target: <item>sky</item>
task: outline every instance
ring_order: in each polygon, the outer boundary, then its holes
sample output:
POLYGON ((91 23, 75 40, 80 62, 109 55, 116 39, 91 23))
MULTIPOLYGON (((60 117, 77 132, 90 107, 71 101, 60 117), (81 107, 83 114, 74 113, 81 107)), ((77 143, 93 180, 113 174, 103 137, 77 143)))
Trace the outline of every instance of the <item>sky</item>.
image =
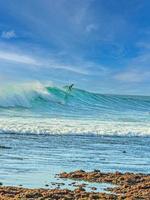
POLYGON ((18 82, 16 83, 38 81, 44 84, 51 84, 61 86, 72 83, 78 88, 101 93, 126 94, 150 95, 150 4, 150 0, 81 0, 27 0, 23 1, 19 0, 0 0, 0 83, 18 82))

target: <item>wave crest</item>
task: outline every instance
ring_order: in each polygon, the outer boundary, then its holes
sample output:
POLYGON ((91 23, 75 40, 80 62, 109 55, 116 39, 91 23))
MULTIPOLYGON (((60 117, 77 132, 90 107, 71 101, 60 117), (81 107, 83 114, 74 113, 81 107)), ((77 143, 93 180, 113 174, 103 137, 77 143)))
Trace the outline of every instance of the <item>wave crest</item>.
POLYGON ((33 101, 38 98, 40 98, 46 100, 50 100, 52 97, 45 87, 41 84, 39 82, 36 82, 32 83, 28 83, 9 85, 1 86, 0 89, 0 107, 18 107, 31 108, 32 106, 33 101))
POLYGON ((71 91, 69 91, 65 88, 60 88, 51 86, 47 87, 42 84, 38 82, 34 82, 32 83, 28 83, 12 85, 6 85, 0 88, 0 107, 19 107, 30 108, 34 107, 39 106, 39 101, 41 102, 41 106, 45 107, 46 102, 50 104, 53 103, 53 106, 59 106, 60 104, 69 106, 76 109, 77 107, 83 109, 83 108, 93 110, 93 109, 98 111, 102 110, 111 110, 116 111, 116 110, 120 111, 125 110, 133 110, 150 111, 150 97, 134 96, 109 95, 105 95, 93 93, 75 88, 71 91))

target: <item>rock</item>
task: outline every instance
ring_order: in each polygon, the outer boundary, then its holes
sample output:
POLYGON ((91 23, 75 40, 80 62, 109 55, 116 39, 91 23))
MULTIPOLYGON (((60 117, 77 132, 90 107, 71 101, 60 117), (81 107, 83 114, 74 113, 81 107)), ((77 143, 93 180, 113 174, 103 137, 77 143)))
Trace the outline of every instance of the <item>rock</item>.
POLYGON ((96 169, 94 169, 94 172, 100 172, 100 170, 96 169))
MULTIPOLYGON (((78 188, 72 191, 72 190, 56 188, 54 189, 28 189, 20 187, 7 187, 1 185, 0 190, 0 200, 95 200, 93 199, 102 200, 133 200, 138 199, 149 200, 150 194, 150 175, 140 174, 114 172, 116 173, 102 173, 97 171, 87 172, 80 170, 68 173, 62 173, 68 178, 73 178, 71 177, 78 174, 79 178, 75 178, 80 181, 81 180, 100 183, 103 182, 116 183, 116 187, 109 188, 108 190, 114 194, 100 193, 102 192, 96 192, 96 187, 92 187, 93 191, 88 193, 84 188, 85 184, 78 184, 78 188)), ((60 185, 63 183, 54 183, 54 185, 60 185)), ((73 182, 75 184, 77 183, 73 182)))
MULTIPOLYGON (((112 192, 117 193, 125 198, 125 197, 134 199, 136 196, 136 198, 147 199, 147 196, 150 196, 150 175, 140 174, 129 173, 129 172, 123 174, 123 173, 117 171, 114 173, 103 173, 98 170, 94 170, 93 172, 82 172, 82 170, 78 170, 80 171, 75 171, 64 175, 68 178, 74 178, 77 180, 81 180, 93 182, 103 182, 115 184, 118 185, 114 188, 109 188, 108 190, 112 192)), ((76 188, 76 192, 80 192, 80 190, 76 188)), ((114 199, 117 197, 113 196, 114 199)), ((112 199, 112 196, 109 198, 112 199)))
POLYGON ((97 190, 97 188, 95 187, 91 187, 92 190, 97 190))
POLYGON ((11 149, 11 147, 0 145, 0 149, 11 149))
POLYGON ((35 198, 33 199, 38 198, 43 196, 43 195, 37 192, 32 192, 34 193, 28 193, 26 194, 26 198, 35 198))

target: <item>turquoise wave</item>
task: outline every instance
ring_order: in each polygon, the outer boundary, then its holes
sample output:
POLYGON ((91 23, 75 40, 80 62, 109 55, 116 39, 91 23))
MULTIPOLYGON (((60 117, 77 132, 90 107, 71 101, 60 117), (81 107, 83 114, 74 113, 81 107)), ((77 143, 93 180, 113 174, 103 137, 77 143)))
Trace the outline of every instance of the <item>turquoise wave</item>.
POLYGON ((7 115, 6 112, 12 115, 17 114, 17 117, 22 112, 22 108, 24 111, 32 113, 34 115, 40 115, 54 117, 82 118, 108 120, 139 121, 149 121, 150 115, 150 97, 142 96, 129 96, 114 95, 98 94, 75 88, 73 88, 70 92, 67 87, 60 88, 56 87, 45 87, 40 85, 40 87, 22 87, 10 89, 6 92, 1 94, 0 103, 0 113, 7 115))
POLYGON ((44 87, 40 88, 35 88, 29 89, 21 88, 13 90, 10 90, 5 93, 0 94, 0 108, 23 108, 34 110, 39 108, 44 110, 49 108, 58 110, 62 111, 64 109, 73 112, 79 112, 86 111, 91 113, 95 112, 95 114, 99 112, 128 112, 132 111, 133 112, 137 111, 139 112, 150 113, 150 97, 148 96, 116 95, 102 94, 94 93, 79 89, 73 88, 70 92, 67 87, 62 88, 54 87, 44 87))
POLYGON ((0 132, 16 132, 47 133, 85 133, 108 134, 121 134, 150 135, 150 97, 148 96, 116 95, 102 94, 94 93, 76 88, 74 88, 70 91, 67 87, 57 88, 59 87, 46 87, 40 84, 33 85, 13 86, 0 91, 0 132))
POLYGON ((47 87, 48 92, 53 95, 56 99, 56 103, 60 103, 69 105, 74 106, 79 106, 87 108, 101 109, 122 110, 126 110, 126 109, 130 110, 149 111, 150 109, 150 98, 149 96, 145 96, 119 95, 100 94, 94 93, 79 89, 75 88, 71 90, 73 91, 68 91, 53 87, 47 87))

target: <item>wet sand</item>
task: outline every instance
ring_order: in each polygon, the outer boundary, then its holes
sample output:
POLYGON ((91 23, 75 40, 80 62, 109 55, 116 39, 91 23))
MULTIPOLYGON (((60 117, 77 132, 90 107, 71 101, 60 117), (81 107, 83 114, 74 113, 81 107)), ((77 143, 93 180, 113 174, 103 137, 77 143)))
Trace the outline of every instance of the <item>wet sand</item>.
POLYGON ((72 179, 72 181, 77 180, 83 180, 88 182, 107 183, 111 183, 116 185, 116 187, 108 188, 106 189, 112 193, 107 193, 96 192, 96 188, 91 188, 94 190, 91 192, 86 192, 84 185, 80 185, 74 190, 62 189, 58 188, 54 189, 28 189, 20 187, 12 187, 0 186, 0 200, 57 200, 87 200, 98 199, 102 200, 105 199, 120 200, 124 199, 129 200, 150 200, 150 175, 143 174, 125 173, 116 172, 114 173, 104 173, 98 170, 90 172, 86 172, 82 170, 72 172, 68 173, 64 172, 55 176, 64 179, 72 179))

